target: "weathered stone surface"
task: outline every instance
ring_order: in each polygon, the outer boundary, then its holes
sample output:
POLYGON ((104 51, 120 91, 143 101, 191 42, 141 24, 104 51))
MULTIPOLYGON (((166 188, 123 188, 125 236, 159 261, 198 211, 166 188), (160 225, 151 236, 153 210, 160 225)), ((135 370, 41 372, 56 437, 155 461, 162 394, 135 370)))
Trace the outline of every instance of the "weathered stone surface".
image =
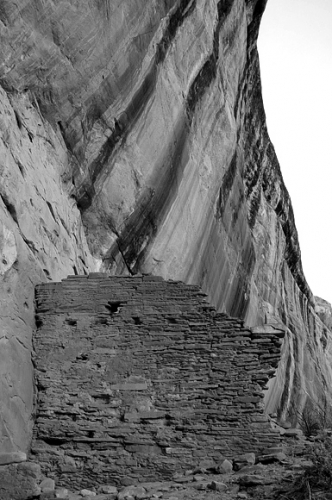
POLYGON ((277 452, 279 453, 272 453, 264 455, 261 455, 259 458, 259 462, 261 463, 265 463, 282 462, 287 460, 287 456, 282 452, 277 452))
POLYGON ((81 272, 85 269, 83 261, 91 268, 92 261, 89 257, 78 210, 69 196, 68 190, 63 180, 67 170, 69 160, 62 142, 25 95, 7 94, 0 85, 0 301, 1 305, 0 322, 0 447, 3 452, 27 452, 31 438, 33 399, 33 379, 31 357, 31 334, 34 327, 34 285, 48 279, 59 279, 68 273, 81 272))
POLYGON ((80 492, 81 496, 84 497, 94 497, 96 496, 96 492, 91 491, 87 489, 82 489, 80 492))
MULTIPOLYGON (((315 299, 315 311, 320 318, 326 326, 327 326, 328 330, 332 330, 332 307, 330 303, 321 298, 316 296, 315 299)), ((321 342, 324 343, 327 347, 329 333, 328 331, 324 331, 323 333, 323 337, 321 338, 321 342)))
POLYGON ((192 472, 198 469, 216 471, 225 459, 239 454, 238 463, 255 463, 255 453, 241 454, 251 451, 260 452, 279 443, 279 433, 272 430, 262 404, 265 384, 277 366, 275 359, 280 358, 280 330, 274 335, 246 328, 242 321, 217 312, 209 304, 197 286, 145 276, 129 277, 111 277, 93 275, 72 277, 62 282, 39 285, 36 292, 38 330, 34 336, 36 376, 38 391, 38 402, 32 454, 41 464, 46 475, 57 478, 57 483, 75 489, 97 487, 106 482, 117 485, 127 484, 128 488, 119 494, 143 498, 133 486, 141 481, 173 479, 180 484, 194 482, 192 472), (268 355, 273 355, 272 363, 268 355))
POLYGON ((0 275, 4 275, 13 265, 17 258, 17 248, 14 233, 5 225, 0 222, 0 252, 1 256, 0 267, 0 275))
POLYGON ((68 489, 64 488, 57 488, 55 491, 55 498, 60 499, 65 499, 69 497, 70 495, 70 491, 68 489))
POLYGON ((232 472, 233 468, 233 466, 231 462, 229 460, 226 459, 220 464, 219 469, 218 467, 220 473, 228 473, 232 472))
POLYGON ((117 494, 111 493, 107 494, 98 494, 95 496, 94 496, 92 500, 117 500, 117 494))
POLYGON ((14 464, 5 466, 0 466, 0 496, 1 500, 26 500, 35 497, 41 493, 41 491, 38 485, 41 478, 40 466, 36 463, 28 462, 18 464, 14 464))
POLYGON ((256 486, 264 484, 268 484, 269 481, 261 475, 256 475, 253 474, 249 475, 244 475, 239 478, 239 484, 243 486, 249 487, 256 486))
POLYGON ((233 463, 236 469, 237 470, 241 469, 249 465, 254 465, 256 460, 255 453, 246 453, 241 455, 233 457, 233 463))
POLYGON ((237 494, 237 498, 242 500, 246 500, 248 498, 248 494, 245 492, 240 492, 237 494))
POLYGON ((214 491, 225 491, 227 488, 226 484, 222 483, 224 482, 216 481, 212 481, 209 486, 210 489, 214 491))
POLYGON ((105 494, 113 494, 117 495, 118 491, 117 487, 116 487, 112 485, 103 485, 99 488, 99 492, 105 494))
POLYGON ((141 499, 146 498, 146 491, 143 487, 139 486, 129 486, 121 490, 118 494, 118 500, 125 500, 129 498, 130 497, 138 499, 141 499))
POLYGON ((303 435, 302 430, 297 428, 291 428, 287 429, 284 429, 281 433, 284 437, 289 438, 294 438, 299 439, 304 436, 303 435))
POLYGON ((40 484, 39 486, 42 492, 50 492, 55 490, 55 482, 53 479, 49 478, 45 478, 40 484))
POLYGON ((0 451, 0 466, 14 463, 18 463, 23 462, 27 460, 27 458, 26 454, 22 452, 2 453, 0 451))
MULTIPOLYGON (((46 492, 41 492, 40 497, 39 495, 39 500, 55 500, 58 498, 63 498, 61 499, 67 498, 69 497, 57 497, 56 494, 57 494, 56 491, 48 491, 46 492)), ((81 500, 81 496, 80 499, 78 500, 81 500)), ((75 500, 77 500, 76 498, 75 500)))
POLYGON ((294 422, 308 400, 331 403, 331 326, 317 317, 314 300, 302 272, 299 246, 291 204, 266 127, 261 95, 256 39, 266 0, 125 0, 113 3, 109 0, 51 1, 35 2, 2 0, 0 11, 0 251, 0 312, 0 445, 3 452, 27 451, 31 435, 33 400, 31 353, 31 332, 34 327, 33 288, 37 282, 62 279, 65 275, 105 269, 112 274, 148 272, 201 285, 217 309, 245 319, 249 325, 277 322, 288 330, 276 379, 270 382, 265 401, 267 410, 294 422))

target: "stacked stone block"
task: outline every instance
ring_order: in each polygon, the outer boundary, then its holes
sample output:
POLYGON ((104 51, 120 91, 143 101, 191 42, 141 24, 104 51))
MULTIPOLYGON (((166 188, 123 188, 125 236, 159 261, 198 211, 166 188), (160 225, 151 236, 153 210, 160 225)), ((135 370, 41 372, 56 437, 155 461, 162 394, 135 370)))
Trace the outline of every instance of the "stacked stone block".
POLYGON ((38 404, 31 457, 39 461, 45 474, 56 479, 58 484, 78 488, 95 486, 101 483, 130 484, 140 481, 152 481, 170 478, 177 472, 193 469, 207 460, 215 464, 244 452, 259 452, 279 442, 279 436, 271 429, 263 408, 264 387, 274 372, 279 359, 283 332, 272 328, 250 329, 245 327, 242 321, 217 312, 206 301, 205 295, 195 286, 151 276, 119 277, 94 274, 88 276, 73 276, 62 282, 38 285, 36 292, 37 318, 38 329, 34 338, 36 376, 38 404))

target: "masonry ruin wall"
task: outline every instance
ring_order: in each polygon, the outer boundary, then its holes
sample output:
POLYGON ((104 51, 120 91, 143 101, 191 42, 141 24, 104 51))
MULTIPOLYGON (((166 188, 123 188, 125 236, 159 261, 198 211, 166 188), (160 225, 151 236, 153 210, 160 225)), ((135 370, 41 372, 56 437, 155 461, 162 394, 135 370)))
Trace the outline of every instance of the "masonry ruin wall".
POLYGON ((269 379, 273 376, 280 357, 283 332, 272 327, 246 328, 242 321, 216 312, 198 287, 153 276, 111 277, 100 274, 73 276, 61 282, 38 285, 36 292, 37 319, 38 329, 34 337, 37 408, 31 458, 39 462, 45 475, 56 478, 57 484, 78 488, 95 486, 106 481, 116 484, 132 484, 139 481, 152 481, 170 478, 177 472, 193 469, 205 461, 217 464, 222 460, 247 451, 258 453, 280 441, 279 434, 272 430, 263 407, 264 389, 269 379))

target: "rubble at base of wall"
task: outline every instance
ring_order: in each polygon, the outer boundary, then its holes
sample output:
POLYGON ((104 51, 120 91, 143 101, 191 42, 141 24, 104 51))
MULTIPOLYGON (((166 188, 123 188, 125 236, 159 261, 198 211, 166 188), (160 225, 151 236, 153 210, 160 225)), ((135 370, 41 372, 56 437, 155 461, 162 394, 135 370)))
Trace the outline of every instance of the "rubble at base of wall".
POLYGON ((38 403, 31 458, 39 463, 45 476, 56 479, 57 484, 76 489, 96 487, 102 482, 116 485, 133 484, 143 481, 167 480, 177 472, 193 469, 206 460, 217 463, 245 452, 258 453, 279 443, 280 435, 271 428, 263 408, 264 387, 277 368, 284 331, 269 327, 249 329, 239 320, 216 312, 198 287, 151 276, 117 277, 95 275, 70 277, 62 282, 38 285, 36 293, 38 331, 34 335, 36 378, 38 393, 38 403))
POLYGON ((38 485, 42 477, 40 464, 32 462, 23 462, 19 463, 14 463, 7 465, 0 465, 0 500, 24 500, 37 497, 42 492, 38 485))

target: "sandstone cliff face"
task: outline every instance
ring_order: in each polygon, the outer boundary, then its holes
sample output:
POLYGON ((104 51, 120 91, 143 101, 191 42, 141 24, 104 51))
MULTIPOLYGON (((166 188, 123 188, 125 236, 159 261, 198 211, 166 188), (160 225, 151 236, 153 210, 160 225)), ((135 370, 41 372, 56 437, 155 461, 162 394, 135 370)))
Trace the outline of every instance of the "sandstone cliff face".
POLYGON ((68 167, 67 153, 51 127, 32 105, 27 96, 7 94, 0 88, 0 126, 1 130, 0 151, 0 248, 1 254, 0 269, 1 291, 0 336, 0 365, 1 451, 5 453, 21 449, 26 450, 29 443, 33 397, 33 379, 31 359, 31 334, 34 327, 34 284, 47 279, 61 278, 69 273, 83 272, 86 267, 92 267, 93 263, 87 247, 79 212, 74 201, 69 198, 64 180, 68 167))
POLYGON ((33 401, 32 367, 30 359, 34 285, 47 279, 58 280, 72 274, 100 270, 115 274, 146 272, 201 285, 217 308, 244 319, 250 325, 273 321, 287 328, 282 361, 266 399, 268 411, 278 410, 281 418, 287 418, 295 404, 301 407, 308 397, 323 399, 325 390, 331 386, 330 332, 314 311, 314 300, 303 275, 292 207, 266 127, 262 103, 256 39, 266 0, 128 0, 23 1, 19 4, 3 0, 0 7, 1 158, 0 162, 1 334, 1 446, 5 451, 26 450, 29 442, 33 401))

